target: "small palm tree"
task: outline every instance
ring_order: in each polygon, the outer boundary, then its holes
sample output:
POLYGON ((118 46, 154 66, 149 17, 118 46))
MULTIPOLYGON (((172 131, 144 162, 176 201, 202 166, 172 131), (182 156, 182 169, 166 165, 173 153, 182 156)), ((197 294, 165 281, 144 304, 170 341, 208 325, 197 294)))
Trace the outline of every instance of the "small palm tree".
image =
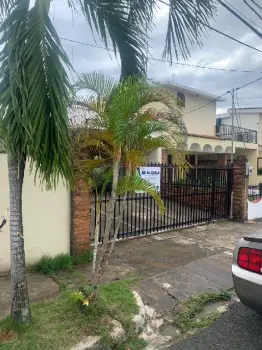
MULTIPOLYGON (((98 264, 96 260, 98 241, 99 210, 96 219, 95 242, 93 268, 94 285, 99 284, 115 244, 120 225, 120 221, 125 205, 127 192, 139 190, 147 192, 154 197, 163 212, 163 204, 153 185, 146 181, 136 177, 136 168, 144 163, 146 154, 159 146, 166 148, 175 155, 176 163, 181 167, 186 167, 186 163, 181 155, 186 140, 186 129, 179 109, 174 101, 174 97, 158 87, 150 85, 144 80, 131 77, 127 78, 124 82, 117 84, 110 78, 99 73, 84 74, 75 86, 77 91, 84 90, 89 92, 86 101, 79 104, 86 107, 92 113, 78 125, 78 132, 77 136, 78 142, 88 155, 88 160, 79 160, 78 166, 86 180, 96 191, 101 180, 97 172, 103 173, 104 168, 107 168, 107 180, 103 179, 105 189, 108 179, 112 178, 112 187, 103 240, 103 244, 98 264), (119 194, 123 195, 122 206, 112 241, 110 243, 110 234, 114 217, 114 210, 116 199, 119 194), (120 166, 124 164, 128 170, 125 176, 119 177, 120 166), (157 110, 154 103, 162 103, 165 108, 157 110)), ((76 151, 81 155, 81 150, 76 151)))

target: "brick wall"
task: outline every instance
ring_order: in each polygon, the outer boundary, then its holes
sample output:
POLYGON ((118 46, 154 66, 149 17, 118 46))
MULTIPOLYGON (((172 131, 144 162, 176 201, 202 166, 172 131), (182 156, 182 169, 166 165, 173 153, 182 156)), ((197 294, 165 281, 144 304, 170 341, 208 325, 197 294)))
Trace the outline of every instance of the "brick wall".
POLYGON ((245 166, 247 159, 243 156, 239 156, 234 160, 233 167, 233 219, 240 221, 247 221, 248 217, 248 205, 247 201, 248 197, 248 176, 245 175, 246 171, 245 166))
POLYGON ((78 254, 84 252, 90 248, 90 242, 91 220, 91 197, 90 193, 86 188, 84 180, 78 178, 77 183, 75 190, 71 193, 71 254, 78 254))

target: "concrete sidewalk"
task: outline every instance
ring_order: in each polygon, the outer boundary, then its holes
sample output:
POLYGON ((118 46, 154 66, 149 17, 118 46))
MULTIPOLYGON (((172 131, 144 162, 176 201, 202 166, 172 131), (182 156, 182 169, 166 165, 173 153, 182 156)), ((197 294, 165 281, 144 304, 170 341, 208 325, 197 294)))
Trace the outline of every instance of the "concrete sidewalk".
MULTIPOLYGON (((28 273, 27 276, 28 286, 29 290, 30 302, 33 302, 49 300, 54 297, 59 293, 59 287, 52 279, 42 275, 34 273, 28 273)), ((10 276, 4 276, 0 278, 0 318, 6 316, 10 313, 11 303, 11 289, 10 276)))
MULTIPOLYGON (((117 243, 103 282, 135 277, 141 281, 137 284, 137 290, 141 295, 145 303, 162 313, 170 311, 178 303, 193 295, 208 291, 215 291, 221 289, 229 289, 233 287, 231 277, 231 261, 232 249, 236 241, 245 234, 254 232, 262 229, 262 222, 251 224, 244 224, 224 221, 207 225, 133 239, 117 243)), ((48 277, 30 273, 28 277, 29 291, 31 301, 38 301, 48 299, 59 292, 57 284, 48 277)), ((72 288, 77 286, 77 283, 87 282, 91 277, 91 264, 78 267, 75 275, 69 272, 62 272, 57 276, 61 283, 68 285, 72 283, 72 288)), ((0 277, 0 317, 7 314, 10 308, 10 277, 0 277)))

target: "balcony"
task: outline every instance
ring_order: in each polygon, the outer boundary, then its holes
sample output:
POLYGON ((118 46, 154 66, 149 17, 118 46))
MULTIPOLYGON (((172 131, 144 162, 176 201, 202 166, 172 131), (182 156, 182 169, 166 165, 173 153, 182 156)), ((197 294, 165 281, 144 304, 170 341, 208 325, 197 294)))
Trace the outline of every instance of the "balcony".
MULTIPOLYGON (((257 131, 249 129, 234 126, 233 129, 233 140, 237 142, 243 142, 248 143, 257 144, 257 131)), ((220 124, 222 125, 216 125, 216 136, 220 137, 222 139, 227 140, 231 140, 232 138, 232 126, 230 125, 220 124)))

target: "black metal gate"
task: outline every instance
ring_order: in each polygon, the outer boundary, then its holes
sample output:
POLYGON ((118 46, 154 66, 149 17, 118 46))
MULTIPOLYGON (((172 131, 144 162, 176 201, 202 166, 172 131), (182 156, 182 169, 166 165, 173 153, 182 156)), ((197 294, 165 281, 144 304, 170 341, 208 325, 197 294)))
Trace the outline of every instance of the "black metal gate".
MULTIPOLYGON (((232 170, 231 166, 219 167, 221 166, 207 165, 193 167, 187 172, 182 171, 174 165, 167 165, 151 164, 147 167, 159 167, 161 171, 160 194, 165 206, 165 214, 161 215, 157 204, 153 198, 146 193, 128 193, 126 202, 125 209, 120 217, 120 227, 117 238, 122 239, 184 227, 195 225, 229 217, 231 201, 232 179, 232 170)), ((97 213, 100 217, 99 238, 101 243, 105 228, 110 196, 108 192, 99 203, 93 194, 91 210, 92 230, 92 238, 94 234, 97 213)), ((110 236, 113 237, 123 202, 123 196, 118 196, 114 210, 114 221, 110 236)))

